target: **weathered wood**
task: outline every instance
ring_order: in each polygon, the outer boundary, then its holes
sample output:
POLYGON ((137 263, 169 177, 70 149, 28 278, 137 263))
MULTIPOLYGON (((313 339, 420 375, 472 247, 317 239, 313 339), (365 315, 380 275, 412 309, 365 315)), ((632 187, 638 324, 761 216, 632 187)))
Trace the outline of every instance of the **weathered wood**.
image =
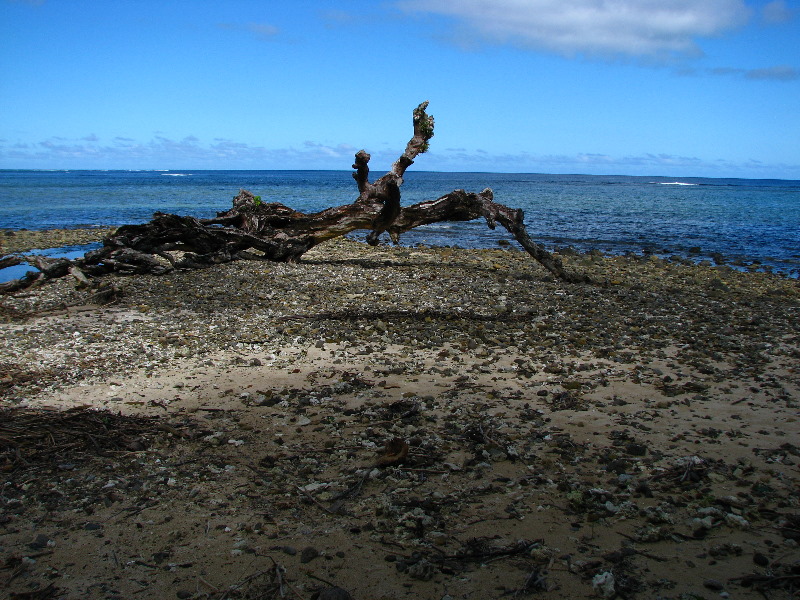
MULTIPOLYGON (((549 271, 564 281, 575 283, 587 283, 591 281, 587 276, 568 272, 559 259, 531 239, 524 224, 524 212, 520 209, 513 209, 493 201, 493 191, 487 188, 478 194, 457 190, 432 201, 428 201, 402 208, 398 216, 387 229, 392 241, 398 244, 400 234, 422 225, 445 221, 468 221, 484 217, 488 227, 494 230, 497 224, 503 226, 520 244, 530 255, 549 271)), ((377 241, 377 234, 373 231, 368 236, 368 242, 374 245, 377 241)))
POLYGON ((17 256, 11 255, 4 256, 0 256, 0 269, 18 265, 23 262, 21 258, 17 256))
POLYGON ((23 277, 11 280, 7 282, 0 283, 0 294, 9 294, 26 289, 44 280, 44 275, 40 272, 28 271, 23 277))

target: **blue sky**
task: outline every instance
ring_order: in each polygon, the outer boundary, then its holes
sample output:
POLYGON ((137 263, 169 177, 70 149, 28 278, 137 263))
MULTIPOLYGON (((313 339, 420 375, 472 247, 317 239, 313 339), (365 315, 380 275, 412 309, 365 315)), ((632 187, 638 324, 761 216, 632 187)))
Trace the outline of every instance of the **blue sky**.
POLYGON ((219 169, 349 169, 355 151, 364 148, 373 155, 372 170, 385 170, 403 149, 411 131, 411 111, 427 99, 437 127, 430 152, 416 160, 419 170, 703 176, 800 179, 800 1, 780 0, 361 0, 273 2, 269 0, 0 0, 0 168, 219 169))

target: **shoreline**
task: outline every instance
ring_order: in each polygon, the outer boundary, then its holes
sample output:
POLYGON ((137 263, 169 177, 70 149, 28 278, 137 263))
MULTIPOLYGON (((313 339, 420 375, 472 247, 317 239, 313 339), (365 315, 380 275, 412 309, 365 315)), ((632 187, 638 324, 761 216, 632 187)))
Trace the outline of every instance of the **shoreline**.
MULTIPOLYGON (((771 273, 791 279, 800 279, 800 263, 794 267, 776 268, 757 259, 731 260, 718 253, 710 253, 706 259, 704 249, 694 248, 681 254, 670 255, 654 250, 651 244, 643 243, 641 254, 633 252, 615 253, 592 248, 585 251, 577 250, 574 246, 554 243, 551 252, 562 257, 578 257, 582 256, 611 257, 623 256, 645 258, 653 257, 662 260, 689 265, 711 266, 745 272, 758 272, 771 273)), ((4 254, 19 254, 36 250, 46 250, 64 248, 98 242, 115 231, 118 227, 78 228, 70 229, 22 230, 0 229, 0 257, 4 254)), ((492 250, 495 248, 463 248, 456 246, 403 245, 401 240, 400 248, 448 248, 460 250, 492 250)), ((503 249, 518 249, 513 240, 499 238, 497 247, 503 249)))
MULTIPOLYGON (((568 266, 608 283, 603 287, 558 283, 522 251, 378 246, 340 239, 316 247, 297 265, 240 261, 206 270, 114 279, 122 294, 112 306, 94 306, 65 279, 0 300, 2 408, 52 417, 52 410, 89 407, 136 419, 155 418, 163 427, 136 434, 141 446, 99 455, 92 448, 27 465, 14 463, 7 447, 2 454, 12 487, 7 487, 3 551, 25 557, 38 539, 45 550, 11 584, 14 591, 52 584, 68 598, 91 597, 94 586, 147 597, 197 597, 238 584, 253 594, 273 586, 274 563, 282 566, 286 580, 303 598, 332 581, 358 598, 499 597, 536 591, 541 598, 586 598, 613 593, 632 598, 716 597, 723 591, 743 600, 762 598, 757 586, 743 587, 736 577, 788 569, 796 562, 800 472, 798 381, 800 286, 785 277, 636 256, 562 255, 568 266), (400 461, 383 447, 396 438, 409 445, 400 461)), ((768 591, 772 598, 790 598, 779 586, 768 591)))
POLYGON ((78 228, 71 229, 23 230, 0 229, 0 255, 14 253, 22 253, 34 250, 43 250, 82 245, 95 242, 99 242, 118 228, 114 227, 90 228, 78 228))

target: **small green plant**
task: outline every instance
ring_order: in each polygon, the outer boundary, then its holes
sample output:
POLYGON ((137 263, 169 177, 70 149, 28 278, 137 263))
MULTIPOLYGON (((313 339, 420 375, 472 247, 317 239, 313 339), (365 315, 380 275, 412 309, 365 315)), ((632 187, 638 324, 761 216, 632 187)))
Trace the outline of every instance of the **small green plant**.
POLYGON ((261 196, 254 196, 254 201, 256 205, 259 205, 263 203, 262 200, 261 196))

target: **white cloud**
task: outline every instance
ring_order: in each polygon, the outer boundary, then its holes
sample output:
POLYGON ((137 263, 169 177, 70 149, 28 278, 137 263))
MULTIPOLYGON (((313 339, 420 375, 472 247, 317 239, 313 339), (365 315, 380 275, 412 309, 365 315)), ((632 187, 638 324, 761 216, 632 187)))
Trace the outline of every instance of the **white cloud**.
POLYGON ((793 19, 796 11, 794 11, 789 8, 784 0, 775 0, 766 4, 762 10, 762 17, 765 23, 774 24, 784 23, 793 19))
POLYGON ((708 70, 711 75, 742 77, 749 80, 772 81, 795 81, 800 79, 800 70, 787 65, 777 65, 777 66, 755 69, 745 69, 739 68, 721 67, 708 70))
POLYGON ((540 48, 568 55, 574 54, 660 58, 671 56, 691 56, 701 53, 695 41, 700 38, 717 36, 744 23, 750 14, 742 0, 442 0, 402 0, 397 4, 406 11, 447 15, 460 21, 469 29, 461 35, 477 35, 488 40, 540 48))
POLYGON ((344 161, 348 160, 354 156, 358 149, 350 145, 344 144, 340 144, 336 146, 331 146, 311 141, 305 141, 303 146, 307 149, 306 151, 322 156, 338 158, 342 158, 344 161))
POLYGON ((791 81, 800 79, 800 71, 790 66, 782 65, 773 67, 758 69, 748 70, 745 75, 747 79, 766 80, 791 81))
POLYGON ((278 28, 270 24, 250 22, 242 24, 232 23, 221 23, 217 25, 220 28, 226 30, 247 32, 253 36, 258 40, 263 41, 268 41, 275 37, 280 31, 278 28))

